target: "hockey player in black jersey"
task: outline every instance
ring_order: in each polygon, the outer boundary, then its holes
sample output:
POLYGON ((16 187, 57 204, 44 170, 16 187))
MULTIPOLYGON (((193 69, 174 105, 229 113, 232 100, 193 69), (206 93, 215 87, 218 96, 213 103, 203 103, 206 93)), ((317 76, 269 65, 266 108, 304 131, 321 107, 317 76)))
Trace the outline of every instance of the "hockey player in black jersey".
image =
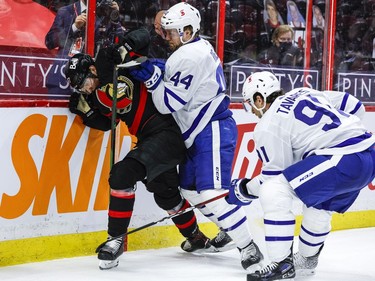
MULTIPOLYGON (((156 204, 161 208, 172 214, 189 207, 189 203, 179 194, 179 180, 176 166, 181 162, 185 154, 185 146, 179 129, 172 116, 160 114, 155 107, 143 84, 131 78, 126 69, 120 69, 118 77, 117 104, 117 122, 123 121, 128 126, 130 133, 137 137, 136 149, 131 150, 122 160, 114 164, 109 174, 110 198, 108 216, 108 241, 100 246, 98 250, 99 269, 109 269, 118 265, 120 256, 124 250, 124 238, 112 239, 126 233, 132 215, 135 198, 134 185, 139 181, 144 182, 147 190, 153 193, 156 204)), ((90 55, 82 54, 76 54, 67 62, 65 74, 70 85, 76 91, 70 96, 69 107, 70 111, 80 116, 85 125, 105 132, 111 129, 113 81, 113 67, 124 60, 117 48, 108 48, 100 50, 95 62, 90 55)), ((199 230, 194 212, 190 211, 172 219, 179 231, 187 239, 180 245, 184 251, 191 252, 199 250, 209 251, 214 250, 208 238, 199 230)), ((127 60, 140 56, 147 56, 149 39, 148 31, 140 29, 129 32, 120 42, 127 47, 125 52, 127 60)))

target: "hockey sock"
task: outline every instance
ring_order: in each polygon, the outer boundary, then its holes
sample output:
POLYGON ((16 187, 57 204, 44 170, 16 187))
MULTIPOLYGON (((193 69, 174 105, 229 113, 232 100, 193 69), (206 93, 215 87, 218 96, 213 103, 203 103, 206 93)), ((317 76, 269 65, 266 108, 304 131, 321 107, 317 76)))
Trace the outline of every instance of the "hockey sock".
MULTIPOLYGON (((184 237, 190 237, 195 229, 197 228, 197 222, 196 217, 194 213, 194 211, 190 211, 178 216, 171 219, 184 237)), ((190 205, 185 199, 184 202, 180 210, 177 211, 180 211, 190 207, 190 205)))
POLYGON ((126 192, 114 190, 111 190, 110 199, 109 209, 108 214, 108 234, 113 237, 121 235, 126 232, 129 225, 133 210, 135 199, 135 192, 126 192))

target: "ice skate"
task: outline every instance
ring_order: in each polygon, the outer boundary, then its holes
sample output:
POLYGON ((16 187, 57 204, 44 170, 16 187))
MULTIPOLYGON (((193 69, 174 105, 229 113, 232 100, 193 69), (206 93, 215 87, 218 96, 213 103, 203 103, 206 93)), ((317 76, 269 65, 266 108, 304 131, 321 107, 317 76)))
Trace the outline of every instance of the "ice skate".
POLYGON ((308 276, 313 275, 315 274, 315 270, 318 264, 318 259, 321 251, 323 247, 323 245, 322 245, 319 250, 317 254, 314 255, 309 257, 305 257, 303 256, 298 252, 293 255, 294 264, 297 275, 304 276, 308 276))
POLYGON ((291 253, 287 258, 280 262, 272 262, 260 270, 253 273, 247 275, 247 281, 267 281, 284 280, 293 281, 295 276, 295 269, 293 263, 293 258, 291 253))
POLYGON ((192 236, 188 237, 185 241, 182 242, 181 246, 182 250, 186 251, 187 252, 204 253, 215 252, 215 248, 210 244, 210 240, 197 228, 193 233, 192 236))
POLYGON ((241 264, 244 269, 253 272, 258 269, 260 269, 262 265, 260 264, 263 259, 263 255, 260 251, 259 248, 253 240, 248 246, 243 249, 240 249, 241 257, 241 264))
POLYGON ((232 239, 226 232, 222 230, 217 235, 217 236, 210 240, 210 244, 215 248, 217 252, 222 252, 230 250, 236 248, 236 246, 232 239))
POLYGON ((110 236, 107 241, 99 246, 96 251, 98 254, 99 263, 99 267, 101 270, 105 270, 113 268, 118 266, 119 262, 119 257, 123 254, 124 250, 124 241, 123 237, 121 237, 111 240, 110 236))

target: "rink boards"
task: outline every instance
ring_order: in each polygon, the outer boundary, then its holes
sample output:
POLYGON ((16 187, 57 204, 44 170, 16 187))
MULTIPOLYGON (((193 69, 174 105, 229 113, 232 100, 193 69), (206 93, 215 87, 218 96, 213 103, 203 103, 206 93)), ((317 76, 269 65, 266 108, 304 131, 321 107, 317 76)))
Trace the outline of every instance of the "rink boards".
MULTIPOLYGON (((0 108, 0 176, 1 180, 0 197, 0 266, 65 257, 94 254, 95 247, 106 238, 108 195, 108 185, 107 181, 110 159, 110 134, 90 129, 82 125, 79 119, 70 113, 67 108, 26 107, 22 108, 0 108)), ((239 137, 232 177, 251 177, 260 172, 260 163, 254 150, 253 131, 257 121, 253 115, 245 113, 239 106, 233 105, 234 117, 238 125, 239 137)), ((363 190, 355 203, 345 215, 335 215, 333 221, 333 230, 362 227, 375 226, 375 181, 363 190)), ((183 239, 168 219, 156 226, 140 231, 129 236, 128 250, 166 247, 178 245, 183 239)), ((130 228, 135 228, 163 217, 167 214, 156 206, 151 195, 147 193, 141 183, 137 187, 135 208, 130 228)), ((135 138, 129 135, 126 127, 122 125, 117 136, 119 160, 134 146, 135 138)), ((250 224, 262 224, 262 210, 258 201, 247 207, 250 224)), ((203 230, 208 234, 214 236, 217 230, 215 226, 197 212, 197 216, 203 230)), ((366 112, 365 123, 371 132, 375 132, 375 112, 366 112)), ((295 213, 300 214, 300 203, 295 203, 295 213)))

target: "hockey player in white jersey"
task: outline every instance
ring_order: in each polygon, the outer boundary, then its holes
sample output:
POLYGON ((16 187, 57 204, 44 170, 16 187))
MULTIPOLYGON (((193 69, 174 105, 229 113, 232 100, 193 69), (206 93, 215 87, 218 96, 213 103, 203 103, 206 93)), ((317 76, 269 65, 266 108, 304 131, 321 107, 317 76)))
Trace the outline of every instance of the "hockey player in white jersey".
POLYGON ((248 77, 243 87, 244 105, 261 119, 254 130, 254 139, 257 152, 263 163, 261 173, 252 179, 239 179, 231 181, 234 188, 227 198, 228 202, 238 205, 248 204, 255 198, 259 197, 264 213, 265 237, 268 254, 271 263, 260 270, 247 276, 248 281, 259 280, 263 281, 293 279, 296 273, 313 274, 318 262, 318 258, 331 227, 331 217, 333 212, 344 213, 356 199, 361 189, 371 183, 375 176, 375 153, 374 149, 375 137, 365 129, 360 119, 366 111, 360 101, 353 96, 342 92, 322 92, 307 88, 298 88, 284 94, 276 77, 269 71, 255 73, 248 77), (293 255, 293 239, 295 224, 295 216, 292 212, 292 202, 295 197, 303 202, 303 218, 298 247, 298 252, 293 255))
MULTIPOLYGON (((173 52, 168 59, 165 66, 165 73, 146 61, 140 67, 132 69, 131 74, 137 79, 143 81, 151 94, 155 105, 162 114, 172 114, 180 128, 188 151, 186 159, 179 167, 180 177, 180 187, 185 198, 189 200, 191 204, 196 204, 226 192, 230 188, 231 178, 231 170, 237 139, 237 126, 228 107, 230 98, 225 94, 226 86, 221 62, 209 42, 199 37, 200 23, 200 14, 198 10, 185 2, 181 2, 171 7, 164 15, 161 20, 167 42, 173 52)), ((213 221, 233 239, 241 254, 241 263, 244 269, 253 270, 259 268, 263 256, 251 236, 244 208, 228 204, 224 198, 210 203, 201 209, 202 213, 213 221)), ((188 248, 192 246, 188 241, 181 248, 188 248)), ((215 246, 216 241, 210 241, 215 246)))

